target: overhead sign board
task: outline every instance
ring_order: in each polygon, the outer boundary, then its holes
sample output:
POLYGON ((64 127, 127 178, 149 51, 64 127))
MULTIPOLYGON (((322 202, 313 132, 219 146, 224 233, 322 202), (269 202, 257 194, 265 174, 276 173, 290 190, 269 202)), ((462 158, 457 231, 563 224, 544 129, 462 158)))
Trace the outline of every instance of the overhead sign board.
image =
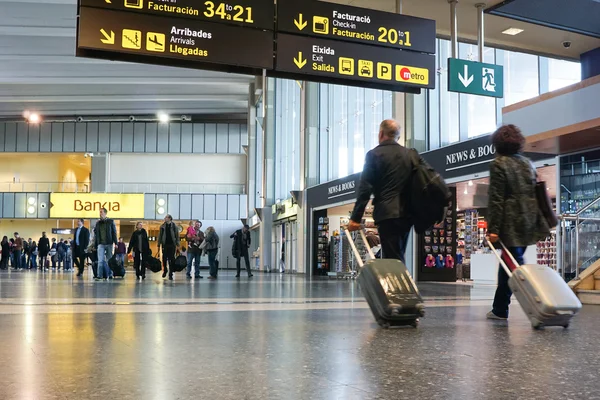
POLYGON ((97 7, 120 11, 128 11, 180 18, 187 18, 221 23, 225 23, 270 30, 274 30, 274 0, 233 0, 225 2, 217 0, 202 1, 196 0, 80 0, 80 6, 87 7, 97 7))
MULTIPOLYGON (((147 15, 106 10, 95 8, 80 7, 80 13, 78 39, 78 48, 148 56, 159 59, 171 58, 195 62, 223 64, 261 69, 271 69, 273 65, 273 36, 272 32, 195 20, 158 17, 147 15)), ((112 0, 113 3, 124 0, 112 0)))
POLYGON ((117 194, 95 193, 50 193, 50 218, 99 218, 100 209, 104 207, 107 211, 110 218, 116 219, 125 218, 129 219, 134 218, 144 219, 144 194, 117 194))
POLYGON ((323 38, 342 40, 433 54, 436 52, 435 42, 436 36, 436 30, 435 21, 426 19, 331 3, 319 1, 279 0, 277 12, 277 31, 323 38))
POLYGON ((399 87, 434 88, 435 82, 435 56, 424 54, 330 40, 284 34, 279 34, 277 41, 277 54, 276 71, 299 75, 306 75, 360 82, 367 82, 399 87))
POLYGON ((502 98, 504 94, 503 81, 503 67, 499 65, 476 62, 465 60, 448 58, 448 90, 454 92, 484 96, 502 98))

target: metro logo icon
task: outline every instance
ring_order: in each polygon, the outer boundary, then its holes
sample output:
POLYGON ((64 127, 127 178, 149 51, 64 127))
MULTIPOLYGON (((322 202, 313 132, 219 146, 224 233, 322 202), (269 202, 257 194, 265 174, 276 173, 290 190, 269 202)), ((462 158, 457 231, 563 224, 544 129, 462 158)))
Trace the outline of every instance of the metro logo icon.
POLYGON ((396 81, 401 82, 411 83, 425 85, 429 85, 429 73, 428 69, 407 66, 397 65, 396 68, 396 81))

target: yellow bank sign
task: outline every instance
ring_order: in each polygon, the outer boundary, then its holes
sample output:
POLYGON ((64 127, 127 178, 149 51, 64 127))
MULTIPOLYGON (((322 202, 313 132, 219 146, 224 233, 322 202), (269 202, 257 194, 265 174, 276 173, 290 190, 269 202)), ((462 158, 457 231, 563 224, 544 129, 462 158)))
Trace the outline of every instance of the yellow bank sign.
POLYGON ((130 218, 138 218, 142 219, 144 216, 144 194, 116 194, 94 193, 84 193, 80 194, 70 193, 52 193, 50 196, 51 209, 50 207, 50 218, 99 218, 99 213, 101 208, 106 208, 108 212, 108 216, 113 219, 130 218))

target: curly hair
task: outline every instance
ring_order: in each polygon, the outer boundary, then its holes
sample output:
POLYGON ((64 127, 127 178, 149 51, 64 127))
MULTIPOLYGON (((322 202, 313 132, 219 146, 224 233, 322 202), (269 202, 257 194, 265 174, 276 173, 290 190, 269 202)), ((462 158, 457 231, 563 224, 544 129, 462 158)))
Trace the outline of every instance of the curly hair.
POLYGON ((497 129, 492 136, 492 143, 496 149, 496 152, 500 155, 514 155, 522 152, 526 141, 520 129, 514 125, 510 124, 508 125, 504 125, 497 129))

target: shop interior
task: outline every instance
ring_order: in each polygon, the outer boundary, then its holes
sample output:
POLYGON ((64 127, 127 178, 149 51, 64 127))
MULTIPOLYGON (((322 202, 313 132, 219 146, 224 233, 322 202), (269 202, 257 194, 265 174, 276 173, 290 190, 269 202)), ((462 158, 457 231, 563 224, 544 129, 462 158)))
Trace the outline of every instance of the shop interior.
MULTIPOLYGON (((496 270, 489 265, 499 265, 495 257, 486 246, 484 241, 487 234, 487 212, 489 177, 475 180, 467 180, 453 184, 456 189, 456 224, 457 250, 454 262, 457 280, 471 280, 482 283, 496 283, 496 270)), ((557 269, 556 234, 554 230, 550 237, 527 250, 525 257, 526 263, 535 263, 548 266, 557 269)), ((548 166, 537 169, 539 181, 545 181, 550 199, 556 204, 557 192, 556 184, 557 180, 555 166, 548 166)), ((443 268, 426 260, 422 262, 429 268, 443 268)), ((432 245, 429 250, 435 250, 432 245)))
MULTIPOLYGON (((316 237, 314 242, 316 246, 314 254, 315 275, 335 277, 355 277, 358 271, 357 263, 347 240, 343 240, 345 235, 342 228, 348 224, 355 202, 351 203, 337 206, 325 210, 315 211, 313 224, 316 237)), ((366 229, 366 235, 368 243, 364 243, 360 235, 353 234, 355 243, 363 261, 367 261, 367 245, 376 254, 380 249, 378 234, 372 217, 373 207, 369 201, 362 221, 366 229)))

